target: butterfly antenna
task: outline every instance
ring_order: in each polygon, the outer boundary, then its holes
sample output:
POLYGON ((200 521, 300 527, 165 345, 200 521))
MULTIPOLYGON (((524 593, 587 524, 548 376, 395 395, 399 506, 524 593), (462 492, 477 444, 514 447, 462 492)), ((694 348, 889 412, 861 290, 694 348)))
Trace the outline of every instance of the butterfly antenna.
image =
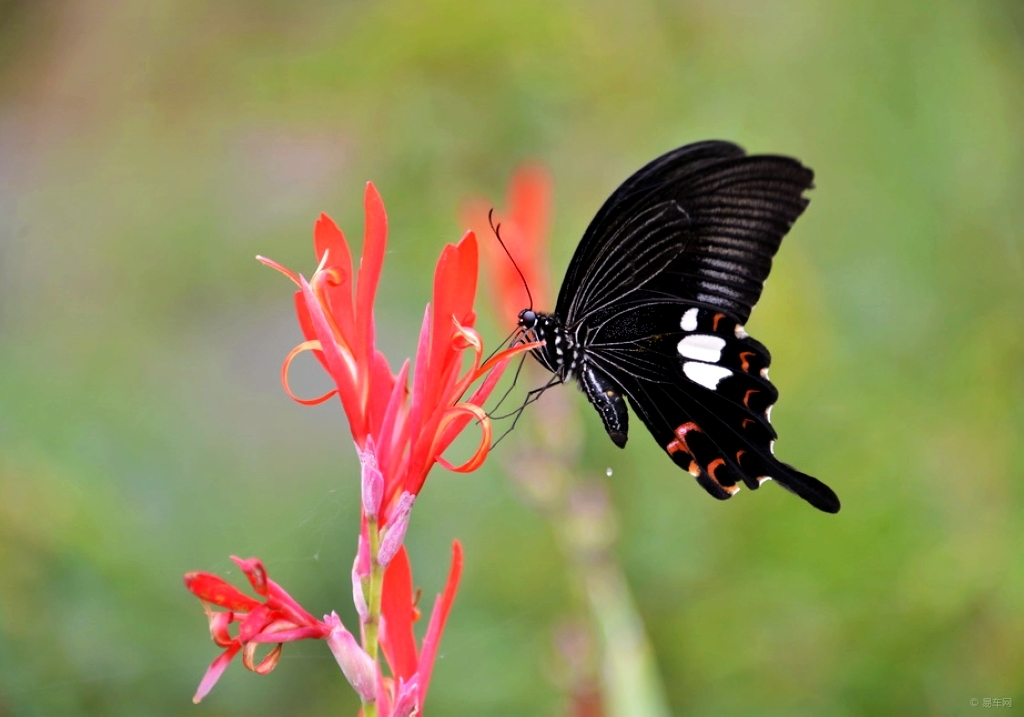
POLYGON ((510 260, 520 277, 523 283, 529 299, 529 309, 533 310, 533 298, 524 274, 510 252, 500 235, 500 231, 501 223, 495 225, 493 216, 494 212, 493 207, 489 210, 488 217, 489 224, 499 243, 510 260))

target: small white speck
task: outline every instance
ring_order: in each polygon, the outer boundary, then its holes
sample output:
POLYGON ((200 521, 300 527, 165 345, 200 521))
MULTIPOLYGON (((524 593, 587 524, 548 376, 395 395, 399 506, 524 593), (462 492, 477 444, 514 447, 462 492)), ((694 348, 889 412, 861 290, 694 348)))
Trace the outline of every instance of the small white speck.
POLYGON ((612 477, 613 475, 613 470, 611 467, 607 467, 605 473, 607 477, 612 477))
POLYGON ((689 332, 696 330, 698 323, 697 316, 698 318, 698 308, 691 308, 683 314, 680 325, 683 330, 689 332))
POLYGON ((767 367, 760 369, 760 376, 766 380, 769 380, 769 371, 767 367))
POLYGON ((774 405, 771 405, 766 408, 765 413, 766 418, 770 423, 771 421, 771 413, 773 406, 774 405))
POLYGON ((770 443, 770 451, 773 456, 775 453, 774 448, 775 442, 773 439, 770 443))
POLYGON ((717 336, 702 334, 694 334, 683 338, 677 345, 678 352, 684 357, 709 363, 717 363, 721 358, 721 353, 726 343, 725 339, 717 336))

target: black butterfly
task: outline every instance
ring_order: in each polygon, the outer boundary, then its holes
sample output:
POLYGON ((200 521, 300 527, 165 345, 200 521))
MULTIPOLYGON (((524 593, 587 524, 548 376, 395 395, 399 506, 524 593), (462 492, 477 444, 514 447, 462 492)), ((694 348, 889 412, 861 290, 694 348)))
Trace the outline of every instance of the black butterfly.
POLYGON ((812 187, 813 172, 793 158, 768 155, 747 156, 741 148, 728 142, 710 141, 683 146, 650 162, 623 183, 602 206, 585 233, 568 268, 553 315, 523 309, 518 318, 525 339, 545 342, 532 353, 562 384, 574 378, 598 412, 613 443, 624 448, 628 432, 627 399, 660 446, 713 496, 725 500, 739 491, 741 482, 754 490, 770 477, 820 510, 835 514, 841 505, 830 487, 774 458, 775 432, 768 419, 779 394, 768 378, 770 355, 766 347, 748 336, 743 326, 759 297, 783 236, 809 203, 802 193, 812 187))

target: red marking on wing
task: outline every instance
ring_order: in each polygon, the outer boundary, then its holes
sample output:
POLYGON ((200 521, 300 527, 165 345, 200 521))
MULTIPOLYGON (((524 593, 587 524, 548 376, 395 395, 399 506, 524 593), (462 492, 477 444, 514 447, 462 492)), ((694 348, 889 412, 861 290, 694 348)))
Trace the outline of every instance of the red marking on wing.
POLYGON ((748 389, 745 393, 743 400, 743 405, 749 408, 748 400, 751 395, 759 391, 756 389, 748 389))
POLYGON ((726 315, 719 313, 713 317, 713 332, 717 332, 719 323, 726 315))
POLYGON ((742 364, 741 368, 745 372, 749 373, 750 364, 747 358, 749 356, 756 356, 756 353, 748 351, 744 351, 739 354, 742 364))
POLYGON ((666 447, 667 452, 671 455, 680 450, 692 455, 686 443, 686 434, 692 431, 700 431, 700 428, 694 422, 688 422, 681 425, 675 429, 676 438, 671 441, 666 447))
POLYGON ((715 470, 719 467, 725 464, 725 460, 722 458, 717 458, 710 463, 707 467, 706 471, 708 474, 715 482, 720 484, 715 474, 715 470))

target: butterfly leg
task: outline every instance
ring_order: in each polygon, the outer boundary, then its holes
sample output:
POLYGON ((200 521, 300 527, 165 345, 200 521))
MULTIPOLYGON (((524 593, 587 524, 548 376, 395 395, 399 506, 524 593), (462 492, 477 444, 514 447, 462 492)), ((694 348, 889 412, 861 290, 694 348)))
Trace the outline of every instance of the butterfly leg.
POLYGON ((620 387, 605 373, 592 365, 585 365, 579 376, 580 386, 600 415, 609 436, 618 447, 622 448, 626 445, 628 434, 628 409, 620 387))

